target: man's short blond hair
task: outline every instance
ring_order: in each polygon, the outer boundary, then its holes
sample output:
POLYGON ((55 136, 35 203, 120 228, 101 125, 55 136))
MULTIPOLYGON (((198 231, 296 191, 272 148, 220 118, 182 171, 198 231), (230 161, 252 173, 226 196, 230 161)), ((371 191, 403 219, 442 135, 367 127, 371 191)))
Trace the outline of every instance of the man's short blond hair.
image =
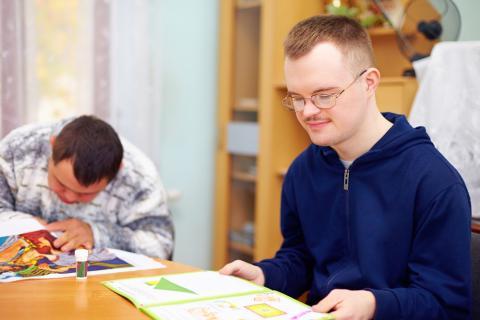
POLYGON ((332 43, 340 50, 346 59, 352 73, 357 73, 364 69, 375 65, 371 40, 366 30, 356 21, 348 17, 332 15, 321 15, 308 18, 296 24, 289 33, 284 43, 284 47, 285 57, 291 59, 297 59, 307 54, 319 43, 332 43))

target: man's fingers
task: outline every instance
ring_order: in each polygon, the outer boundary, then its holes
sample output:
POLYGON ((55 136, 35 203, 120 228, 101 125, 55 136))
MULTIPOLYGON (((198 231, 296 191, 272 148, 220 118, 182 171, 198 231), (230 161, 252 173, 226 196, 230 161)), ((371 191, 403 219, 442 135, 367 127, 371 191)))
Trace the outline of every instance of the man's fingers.
POLYGON ((60 250, 64 252, 68 252, 76 248, 77 246, 74 240, 71 240, 66 243, 66 244, 62 246, 60 250))
POLYGON ((313 311, 317 312, 326 313, 332 310, 334 310, 335 306, 342 301, 342 299, 341 290, 333 290, 323 299, 318 303, 312 307, 313 311))
POLYGON ((89 250, 93 247, 92 246, 91 243, 87 241, 88 242, 83 241, 82 243, 82 239, 79 236, 74 236, 70 238, 65 238, 67 239, 63 245, 61 245, 61 251, 66 252, 79 248, 85 248, 89 250))
POLYGON ((236 260, 226 265, 221 269, 219 271, 220 274, 236 276, 253 282, 260 285, 265 285, 265 279, 262 271, 260 267, 250 264, 241 260, 236 260))
POLYGON ((91 228, 89 224, 77 219, 68 219, 66 220, 53 222, 47 225, 46 228, 49 231, 53 233, 61 231, 63 232, 52 244, 57 248, 61 248, 62 251, 69 251, 77 248, 83 246, 88 249, 92 249, 93 245, 93 234, 91 228))
POLYGON ((85 242, 82 244, 80 245, 82 246, 86 249, 88 250, 92 250, 93 246, 91 242, 85 242))
MULTIPOLYGON (((358 315, 358 311, 354 311, 344 308, 341 307, 334 311, 330 313, 329 312, 329 316, 332 316, 332 319, 339 320, 346 320, 355 318, 356 315, 357 317, 358 315)), ((361 316, 360 318, 356 318, 357 319, 362 319, 361 316)))
POLYGON ((347 318, 346 318, 344 313, 342 309, 338 309, 340 310, 334 311, 328 314, 329 317, 332 317, 326 319, 336 320, 340 320, 349 319, 347 318))
POLYGON ((63 221, 58 221, 50 223, 46 225, 46 229, 49 231, 64 231, 66 228, 66 224, 65 220, 63 221))
POLYGON ((60 237, 56 239, 53 243, 54 246, 64 252, 67 252, 77 248, 80 244, 80 240, 78 239, 78 235, 75 235, 69 232, 64 232, 60 237))
POLYGON ((253 277, 254 279, 254 275, 251 275, 251 269, 253 266, 243 261, 239 260, 236 260, 231 263, 228 264, 218 272, 222 273, 221 274, 237 276, 248 280, 252 280, 253 277))
POLYGON ((227 275, 233 275, 237 274, 240 270, 240 266, 239 266, 241 261, 237 260, 230 263, 229 263, 223 267, 218 271, 220 274, 227 275))
POLYGON ((63 247, 69 240, 67 233, 68 232, 65 232, 53 242, 54 247, 59 248, 63 247))

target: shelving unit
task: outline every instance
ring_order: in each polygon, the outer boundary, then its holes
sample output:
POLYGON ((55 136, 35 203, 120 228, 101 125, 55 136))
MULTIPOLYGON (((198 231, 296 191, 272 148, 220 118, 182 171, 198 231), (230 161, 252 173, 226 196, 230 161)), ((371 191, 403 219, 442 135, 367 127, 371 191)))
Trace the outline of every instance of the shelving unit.
MULTIPOLYGON (((281 242, 280 225, 280 195, 284 175, 291 162, 311 141, 292 113, 280 105, 286 91, 283 75, 283 41, 291 27, 299 21, 315 14, 323 12, 324 5, 321 0, 222 0, 220 4, 219 101, 218 117, 219 139, 216 155, 216 186, 214 255, 213 268, 219 268, 229 261, 236 259, 252 261, 270 257, 277 251, 281 242), (237 139, 247 143, 258 144, 258 151, 245 154, 232 151, 229 129, 231 123, 253 123, 258 125, 258 140, 237 139)), ((411 66, 398 50, 394 31, 388 28, 378 28, 370 30, 378 65, 383 77, 377 96, 381 110, 408 114, 416 88, 416 80, 399 77, 404 69, 411 66)))
POLYGON ((238 9, 242 9, 257 8, 261 6, 261 0, 237 0, 236 3, 236 8, 238 9))

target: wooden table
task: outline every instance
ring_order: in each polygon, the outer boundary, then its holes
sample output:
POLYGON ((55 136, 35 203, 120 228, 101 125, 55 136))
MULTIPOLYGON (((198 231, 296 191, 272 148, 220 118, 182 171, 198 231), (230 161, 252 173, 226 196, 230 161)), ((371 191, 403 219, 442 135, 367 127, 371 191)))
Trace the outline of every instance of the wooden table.
POLYGON ((479 233, 480 233, 480 221, 478 220, 472 220, 471 228, 472 232, 479 233))
POLYGON ((128 300, 115 293, 102 285, 100 281, 132 277, 136 277, 193 271, 199 269, 169 261, 160 261, 168 267, 161 269, 157 269, 101 275, 90 276, 84 281, 77 281, 75 277, 43 280, 25 280, 8 283, 0 283, 0 319, 46 319, 50 320, 59 319, 149 319, 128 300))

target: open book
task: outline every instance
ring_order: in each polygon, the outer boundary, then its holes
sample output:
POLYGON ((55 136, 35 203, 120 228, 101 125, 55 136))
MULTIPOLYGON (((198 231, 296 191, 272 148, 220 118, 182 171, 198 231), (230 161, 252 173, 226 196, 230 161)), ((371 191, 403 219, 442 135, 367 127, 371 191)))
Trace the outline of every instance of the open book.
MULTIPOLYGON (((29 279, 43 279, 69 277, 75 276, 76 268, 76 263, 74 254, 70 252, 62 252, 53 246, 56 237, 45 229, 35 218, 20 218, 0 222, 0 283, 29 279)), ((105 248, 94 248, 90 253, 88 259, 89 263, 88 270, 89 275, 121 272, 157 268, 164 268, 163 264, 145 256, 120 250, 105 248)))
POLYGON ((316 313, 308 306, 283 294, 235 277, 222 275, 212 271, 199 271, 186 273, 106 281, 102 283, 115 292, 132 301, 136 307, 154 319, 165 320, 246 320, 272 319, 279 320, 323 320, 334 319, 327 314, 316 313))

